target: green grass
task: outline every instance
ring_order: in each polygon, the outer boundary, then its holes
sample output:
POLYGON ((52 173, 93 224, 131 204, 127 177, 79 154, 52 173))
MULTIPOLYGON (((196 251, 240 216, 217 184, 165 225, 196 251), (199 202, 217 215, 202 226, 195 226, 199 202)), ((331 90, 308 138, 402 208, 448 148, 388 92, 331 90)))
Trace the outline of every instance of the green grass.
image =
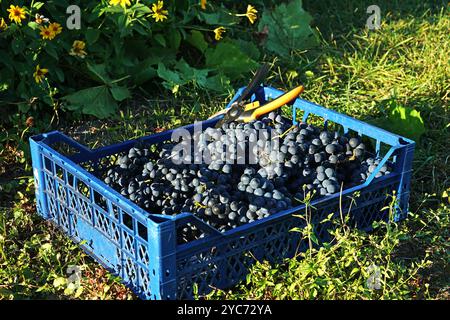
MULTIPOLYGON (((449 200, 443 196, 444 191, 450 192, 448 172, 450 143, 449 117, 450 71, 448 30, 450 30, 450 16, 446 1, 378 1, 382 14, 382 29, 377 31, 368 31, 364 27, 368 2, 347 0, 338 2, 330 1, 305 1, 305 7, 314 17, 322 39, 320 48, 306 52, 296 52, 288 59, 265 58, 273 63, 268 83, 276 87, 287 89, 302 81, 307 88, 304 98, 363 120, 386 117, 386 107, 392 102, 420 110, 427 131, 417 145, 414 160, 410 218, 398 225, 381 225, 371 235, 349 230, 344 226, 338 227, 336 235, 340 243, 332 248, 313 249, 307 252, 302 260, 289 260, 282 264, 273 266, 263 263, 256 264, 246 281, 230 291, 215 291, 208 298, 251 299, 424 299, 449 299, 449 251, 449 200), (365 284, 370 274, 366 268, 373 263, 380 267, 383 281, 381 290, 369 290, 365 284)), ((83 253, 65 237, 35 214, 33 204, 33 190, 27 179, 20 176, 30 176, 29 168, 19 161, 23 155, 9 148, 0 152, 0 159, 4 160, 3 175, 9 178, 0 180, 0 298, 109 299, 135 298, 132 294, 83 253), (60 280, 66 277, 67 265, 81 265, 85 269, 82 291, 70 292, 60 280), (8 169, 17 167, 14 174, 8 169)), ((121 115, 109 121, 97 121, 59 124, 60 128, 90 146, 95 147, 125 140, 202 119, 223 107, 230 96, 212 97, 194 87, 177 98, 155 96, 148 100, 138 96, 121 115)))
MULTIPOLYGON (((408 224, 381 224, 369 235, 349 228, 339 223, 333 234, 336 244, 318 249, 312 247, 301 255, 301 259, 289 259, 284 263, 274 266, 264 262, 256 264, 244 283, 230 291, 217 290, 207 296, 207 299, 411 299, 448 298, 448 268, 445 259, 448 249, 449 225, 449 207, 443 207, 438 210, 423 212, 423 216, 410 216, 408 224), (379 279, 379 289, 370 289, 367 284, 371 277, 379 279), (410 228, 415 222, 422 227, 416 229, 410 228)), ((308 235, 304 233, 299 234, 308 240, 308 235)))

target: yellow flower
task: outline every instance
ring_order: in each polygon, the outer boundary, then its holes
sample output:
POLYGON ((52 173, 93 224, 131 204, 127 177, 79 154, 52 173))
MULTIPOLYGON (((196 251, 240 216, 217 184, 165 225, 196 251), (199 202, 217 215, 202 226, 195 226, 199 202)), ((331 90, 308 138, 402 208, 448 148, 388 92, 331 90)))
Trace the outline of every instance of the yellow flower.
POLYGON ((215 39, 218 40, 223 39, 222 34, 226 32, 226 29, 223 27, 219 27, 213 30, 213 31, 215 34, 215 39))
POLYGON ((79 40, 75 40, 73 43, 71 51, 68 53, 73 56, 77 56, 83 59, 85 58, 87 54, 85 50, 86 45, 85 42, 79 40))
POLYGON ((48 73, 48 69, 41 69, 39 65, 38 66, 37 64, 36 69, 33 75, 37 84, 42 83, 43 79, 44 79, 46 74, 48 73))
POLYGON ((6 30, 8 26, 5 20, 3 19, 5 18, 1 18, 0 21, 0 31, 2 31, 6 30))
POLYGON ((10 9, 6 9, 9 13, 9 19, 12 21, 16 22, 17 24, 21 24, 22 20, 25 19, 25 9, 22 8, 18 6, 10 5, 10 9))
POLYGON ((41 32, 40 33, 43 39, 47 39, 50 40, 54 39, 56 35, 53 30, 49 27, 40 27, 41 32))
POLYGON ((256 13, 258 12, 252 5, 248 5, 247 10, 247 11, 246 15, 249 20, 251 23, 252 25, 257 19, 257 17, 256 13))
POLYGON ((248 11, 244 14, 236 14, 236 16, 241 17, 245 16, 246 17, 248 18, 251 24, 252 24, 257 20, 257 16, 256 13, 258 12, 252 5, 248 5, 247 10, 248 11))
POLYGON ((152 7, 153 14, 150 15, 155 19, 156 22, 161 21, 162 21, 165 19, 167 19, 168 11, 163 9, 164 2, 162 1, 158 1, 158 2, 153 4, 152 7))
POLYGON ((62 26, 58 23, 51 23, 48 27, 53 33, 55 36, 61 33, 62 31, 62 26))
POLYGON ((207 0, 202 0, 200 1, 201 9, 205 10, 206 8, 207 0))
POLYGON ((131 4, 130 0, 110 0, 110 4, 115 6, 118 5, 123 6, 121 7, 126 8, 126 6, 130 6, 131 4))

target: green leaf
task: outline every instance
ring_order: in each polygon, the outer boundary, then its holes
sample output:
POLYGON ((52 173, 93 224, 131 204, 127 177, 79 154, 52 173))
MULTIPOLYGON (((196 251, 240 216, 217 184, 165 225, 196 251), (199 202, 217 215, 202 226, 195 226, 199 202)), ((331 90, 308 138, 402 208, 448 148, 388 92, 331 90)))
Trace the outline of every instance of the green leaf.
POLYGON ((262 33, 266 27, 268 31, 268 36, 264 47, 278 55, 284 56, 288 56, 292 50, 303 50, 314 46, 318 44, 317 36, 315 31, 310 26, 312 18, 302 7, 302 0, 293 0, 287 4, 282 3, 272 10, 265 10, 263 13, 258 25, 258 31, 262 33))
POLYGON ((32 30, 36 30, 37 29, 39 25, 35 22, 34 21, 30 21, 29 23, 28 21, 28 28, 29 26, 32 30))
POLYGON ((57 288, 61 287, 66 285, 67 281, 67 279, 63 277, 57 277, 59 278, 55 278, 53 282, 53 286, 57 288))
POLYGON ((108 75, 106 69, 106 64, 95 64, 87 63, 87 67, 89 71, 93 74, 95 79, 100 82, 104 84, 110 84, 111 80, 108 75))
POLYGON ((97 41, 101 33, 101 31, 97 29, 89 28, 88 28, 85 33, 86 39, 88 45, 91 45, 97 41))
POLYGON ((60 82, 64 82, 65 78, 64 73, 60 68, 55 67, 52 71, 55 73, 58 78, 58 79, 60 82))
POLYGON ((252 59, 256 61, 260 60, 261 54, 261 53, 257 46, 256 46, 254 42, 244 40, 240 39, 235 39, 231 41, 238 47, 248 56, 252 59))
POLYGON ((123 13, 124 11, 124 9, 120 6, 109 6, 105 8, 104 7, 104 12, 111 13, 123 13))
POLYGON ((209 70, 205 69, 201 70, 199 69, 193 68, 186 63, 182 58, 181 60, 177 62, 176 67, 176 69, 180 72, 182 79, 186 82, 192 81, 193 82, 203 87, 204 87, 207 81, 206 80, 209 70))
POLYGON ((22 79, 17 87, 17 91, 19 95, 21 98, 26 99, 28 98, 28 92, 26 82, 23 80, 22 79))
POLYGON ((18 110, 23 113, 27 113, 31 108, 31 105, 28 103, 19 103, 18 106, 18 110))
POLYGON ((161 34, 157 34, 155 35, 154 36, 154 40, 161 45, 161 46, 166 47, 166 41, 163 35, 161 34))
POLYGON ((208 76, 210 69, 199 69, 192 67, 183 59, 180 59, 175 66, 175 70, 168 70, 164 64, 160 63, 158 66, 158 73, 159 77, 166 81, 163 84, 165 87, 175 92, 179 89, 179 87, 188 83, 192 83, 201 87, 221 92, 230 89, 230 81, 226 76, 222 74, 209 77, 208 76))
POLYGON ((412 108, 399 105, 393 99, 387 109, 387 117, 371 120, 369 122, 386 130, 397 134, 403 136, 407 137, 413 140, 418 141, 420 138, 426 131, 423 120, 420 114, 420 112, 412 108))
POLYGON ((208 47, 208 43, 205 41, 203 33, 197 30, 192 30, 186 41, 194 47, 196 48, 203 53, 208 47))
MULTIPOLYGON (((22 30, 24 34, 25 35, 30 39, 38 39, 38 34, 37 30, 33 29, 33 24, 35 24, 35 22, 29 22, 28 25, 23 27, 22 30)), ((37 42, 39 41, 34 41, 29 44, 29 49, 36 49, 40 46, 37 42)))
POLYGON ((11 45, 11 47, 14 54, 18 54, 22 52, 24 52, 23 51, 25 47, 25 43, 21 38, 17 37, 16 37, 12 40, 11 45))
POLYGON ((221 74, 210 77, 208 77, 204 85, 203 86, 207 89, 219 92, 225 92, 233 89, 231 87, 229 78, 222 74, 221 74))
POLYGON ((83 290, 84 290, 82 286, 78 287, 74 295, 74 298, 76 298, 80 297, 83 292, 83 290))
POLYGON ((157 72, 155 68, 152 66, 155 66, 160 62, 161 58, 157 57, 149 57, 140 63, 135 67, 134 67, 130 73, 132 76, 133 80, 136 85, 140 85, 148 81, 157 76, 157 72))
POLYGON ((141 69, 135 73, 133 74, 133 78, 136 85, 140 85, 152 79, 157 76, 157 72, 155 68, 148 66, 148 67, 141 69))
POLYGON ((184 82, 180 77, 178 73, 172 71, 167 69, 165 65, 163 63, 159 63, 158 66, 157 73, 159 77, 168 82, 172 84, 184 84, 184 82))
POLYGON ((351 272, 350 273, 350 277, 351 277, 360 272, 360 268, 353 268, 351 272))
POLYGON ((44 47, 45 52, 46 52, 52 57, 56 60, 58 60, 58 54, 54 45, 50 43, 46 43, 48 44, 44 47))
POLYGON ((120 37, 123 38, 131 33, 131 31, 128 27, 130 20, 129 20, 127 15, 123 14, 117 17, 117 24, 119 28, 120 33, 120 37))
POLYGON ((118 107, 117 103, 112 96, 107 86, 99 86, 97 87, 87 88, 66 96, 61 99, 67 102, 66 108, 70 110, 78 110, 85 114, 93 115, 99 118, 104 118, 108 117, 117 112, 118 107))
POLYGON ((146 37, 150 37, 152 33, 151 34, 151 30, 142 26, 138 24, 134 24, 136 25, 133 25, 133 30, 137 31, 137 33, 146 37))
POLYGON ((177 30, 173 30, 167 34, 167 41, 169 45, 169 47, 175 50, 178 50, 179 47, 181 42, 181 35, 179 31, 177 30))
POLYGON ((319 245, 319 241, 317 237, 313 232, 311 235, 310 233, 310 238, 313 243, 317 245, 319 245))
POLYGON ((137 3, 130 8, 130 9, 140 13, 143 14, 150 14, 152 12, 149 6, 145 5, 141 3, 137 3))
POLYGON ((229 12, 228 11, 220 10, 219 8, 219 11, 212 13, 207 13, 203 12, 203 11, 199 13, 199 18, 207 24, 212 25, 223 25, 221 26, 230 25, 239 22, 239 18, 233 15, 229 14, 229 12))
POLYGON ((122 56, 124 51, 124 39, 123 39, 119 37, 114 37, 112 40, 112 48, 114 49, 113 52, 114 52, 116 56, 122 56))
POLYGON ((8 90, 9 86, 10 85, 6 82, 4 82, 0 81, 0 92, 8 90))
POLYGON ((112 95, 115 100, 120 102, 130 97, 130 92, 127 87, 114 86, 110 88, 110 90, 112 95))
MULTIPOLYGON (((2 50, 0 50, 0 54, 1 58, 0 60, 0 64, 2 64, 7 68, 10 70, 14 70, 14 61, 11 57, 9 52, 2 50)), ((4 72, 3 70, 2 72, 4 72)))
POLYGON ((235 78, 241 75, 257 68, 258 64, 248 56, 239 48, 234 44, 227 42, 221 42, 214 48, 208 48, 205 53, 207 67, 216 68, 219 72, 224 74, 229 77, 235 78))
POLYGON ((170 65, 176 61, 176 52, 168 48, 165 48, 158 45, 156 45, 149 48, 150 52, 150 54, 146 54, 145 58, 150 58, 157 62, 154 64, 156 65, 160 62, 164 61, 165 64, 170 65))
POLYGON ((36 2, 33 4, 33 8, 37 10, 38 10, 45 4, 42 2, 36 2))

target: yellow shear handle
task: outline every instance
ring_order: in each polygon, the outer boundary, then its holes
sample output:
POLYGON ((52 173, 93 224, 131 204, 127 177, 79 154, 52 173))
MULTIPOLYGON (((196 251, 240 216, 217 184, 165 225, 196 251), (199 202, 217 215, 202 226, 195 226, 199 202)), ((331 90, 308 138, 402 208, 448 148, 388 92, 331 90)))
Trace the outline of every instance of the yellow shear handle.
POLYGON ((304 87, 303 86, 299 86, 295 88, 284 94, 278 98, 266 104, 261 107, 256 109, 253 113, 251 118, 255 119, 262 115, 266 114, 272 111, 277 109, 282 106, 289 103, 295 99, 304 91, 304 87))

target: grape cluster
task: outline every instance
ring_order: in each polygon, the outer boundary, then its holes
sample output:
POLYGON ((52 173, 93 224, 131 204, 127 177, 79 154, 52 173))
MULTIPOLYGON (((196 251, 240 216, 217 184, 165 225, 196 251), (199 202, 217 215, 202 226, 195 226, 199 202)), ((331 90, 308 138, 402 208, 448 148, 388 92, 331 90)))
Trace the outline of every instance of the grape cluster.
MULTIPOLYGON (((320 129, 310 124, 302 123, 295 125, 277 113, 272 112, 260 120, 249 123, 225 123, 219 128, 207 128, 192 139, 164 142, 152 147, 139 142, 117 161, 106 173, 105 182, 126 197, 151 213, 160 213, 164 215, 174 215, 184 212, 191 212, 214 228, 223 231, 264 218, 299 204, 309 192, 316 197, 329 195, 364 182, 380 163, 380 159, 372 157, 360 138, 320 129)), ((193 224, 182 227, 178 235, 180 243, 204 236, 193 224)), ((375 177, 391 173, 390 165, 383 165, 375 177)))

